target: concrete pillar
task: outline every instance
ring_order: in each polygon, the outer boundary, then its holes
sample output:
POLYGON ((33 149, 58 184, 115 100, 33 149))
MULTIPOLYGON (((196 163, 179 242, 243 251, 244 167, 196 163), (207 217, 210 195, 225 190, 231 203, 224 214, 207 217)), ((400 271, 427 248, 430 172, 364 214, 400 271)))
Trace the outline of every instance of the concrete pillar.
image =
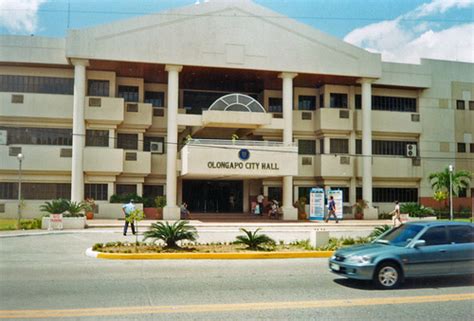
POLYGON ((246 213, 250 212, 250 180, 246 179, 244 180, 243 181, 243 212, 246 213))
POLYGON ((177 172, 176 168, 177 158, 177 146, 178 140, 177 133, 178 129, 177 122, 178 107, 179 87, 179 73, 182 69, 182 66, 172 65, 166 65, 165 69, 168 73, 168 92, 167 96, 168 100, 167 107, 167 137, 166 144, 167 156, 166 179, 166 200, 167 204, 163 211, 163 218, 166 220, 176 220, 180 218, 180 210, 177 204, 177 172))
POLYGON ((137 195, 142 196, 143 196, 143 183, 138 183, 137 186, 136 191, 137 189, 137 195))
POLYGON ((109 129, 109 148, 115 148, 116 144, 116 138, 115 140, 116 133, 115 129, 109 129))
POLYGON ((143 151, 144 143, 144 134, 142 133, 138 133, 138 151, 143 151))
MULTIPOLYGON (((279 75, 279 78, 282 78, 283 82, 282 102, 283 104, 283 120, 284 124, 283 137, 283 143, 290 146, 293 142, 293 79, 298 74, 294 73, 288 73, 284 72, 279 75)), ((282 207, 284 220, 297 220, 297 209, 293 207, 293 176, 285 176, 283 179, 283 202, 282 207)))
POLYGON ((362 89, 362 156, 363 167, 362 175, 363 199, 367 201, 369 206, 372 207, 372 150, 371 115, 371 79, 362 79, 360 81, 362 89))
POLYGON ((84 200, 84 183, 83 160, 83 154, 85 143, 85 126, 84 113, 86 86, 86 68, 89 64, 88 60, 71 59, 71 61, 74 66, 74 89, 73 112, 73 121, 72 156, 71 181, 71 200, 78 202, 84 200))
POLYGON ((114 185, 113 181, 112 183, 107 183, 107 186, 108 198, 110 201, 110 197, 115 193, 114 185))

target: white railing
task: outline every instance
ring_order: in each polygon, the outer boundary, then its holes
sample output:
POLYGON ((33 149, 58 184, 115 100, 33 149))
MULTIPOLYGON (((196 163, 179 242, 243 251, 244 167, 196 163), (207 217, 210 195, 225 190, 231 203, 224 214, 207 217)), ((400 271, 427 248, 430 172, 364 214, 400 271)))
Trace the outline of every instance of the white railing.
POLYGON ((226 146, 242 146, 265 147, 297 147, 296 143, 286 144, 282 142, 266 141, 240 140, 230 140, 208 139, 189 139, 186 144, 189 145, 196 145, 194 146, 200 145, 202 146, 207 145, 211 146, 215 145, 226 146))

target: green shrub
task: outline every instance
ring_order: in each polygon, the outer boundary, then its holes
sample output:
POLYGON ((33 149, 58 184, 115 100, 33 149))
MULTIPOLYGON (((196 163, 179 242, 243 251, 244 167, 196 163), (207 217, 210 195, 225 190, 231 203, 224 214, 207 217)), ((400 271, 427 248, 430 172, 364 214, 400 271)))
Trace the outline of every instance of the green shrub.
POLYGON ((61 214, 65 212, 68 208, 68 201, 64 199, 55 199, 57 200, 53 200, 50 202, 45 202, 45 204, 41 205, 40 208, 41 211, 46 212, 52 214, 61 214))
POLYGON ((166 205, 166 197, 164 196, 157 196, 154 201, 155 203, 155 207, 158 208, 164 208, 166 205))
POLYGON ((135 203, 144 203, 143 199, 144 198, 135 193, 130 193, 128 194, 123 195, 115 194, 111 195, 110 199, 110 203, 120 203, 125 204, 123 203, 128 203, 133 199, 135 203))
POLYGON ((432 208, 426 207, 417 203, 405 203, 400 206, 400 212, 403 213, 408 213, 410 216, 415 217, 423 217, 430 216, 434 215, 434 211, 432 208))
POLYGON ((85 203, 66 200, 64 200, 66 208, 67 213, 63 214, 63 217, 80 217, 84 216, 84 213, 82 213, 85 209, 87 206, 85 203))
POLYGON ((22 219, 20 222, 20 229, 25 230, 37 229, 41 229, 41 220, 39 219, 22 219))
POLYGON ((378 215, 378 219, 383 220, 392 219, 392 215, 389 213, 385 213, 385 212, 383 213, 379 213, 378 215))
POLYGON ((143 240, 152 239, 154 243, 158 240, 163 240, 166 244, 165 248, 179 248, 175 242, 184 240, 195 241, 197 238, 197 232, 195 227, 191 226, 188 221, 183 221, 179 220, 171 225, 166 221, 165 223, 160 222, 152 224, 149 231, 145 231, 143 240))
POLYGON ((101 243, 97 243, 93 245, 92 250, 94 251, 98 251, 102 249, 103 249, 104 245, 101 243))
POLYGON ((259 251, 257 250, 269 250, 268 246, 273 247, 276 245, 275 241, 266 235, 264 234, 257 235, 261 228, 257 228, 254 232, 247 230, 243 228, 240 228, 241 231, 245 233, 245 235, 240 235, 236 237, 234 244, 242 244, 247 246, 247 249, 259 251))

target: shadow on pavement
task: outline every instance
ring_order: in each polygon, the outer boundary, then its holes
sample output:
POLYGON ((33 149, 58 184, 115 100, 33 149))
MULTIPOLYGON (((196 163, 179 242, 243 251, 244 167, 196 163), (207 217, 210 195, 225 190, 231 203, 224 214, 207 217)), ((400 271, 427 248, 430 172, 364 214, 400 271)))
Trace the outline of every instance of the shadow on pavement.
MULTIPOLYGON (((464 276, 433 277, 420 278, 412 279, 407 279, 397 290, 405 290, 427 288, 444 288, 453 287, 474 286, 474 275, 468 275, 464 276)), ((351 288, 363 290, 377 290, 371 281, 355 280, 351 279, 340 278, 333 281, 339 285, 351 288)))

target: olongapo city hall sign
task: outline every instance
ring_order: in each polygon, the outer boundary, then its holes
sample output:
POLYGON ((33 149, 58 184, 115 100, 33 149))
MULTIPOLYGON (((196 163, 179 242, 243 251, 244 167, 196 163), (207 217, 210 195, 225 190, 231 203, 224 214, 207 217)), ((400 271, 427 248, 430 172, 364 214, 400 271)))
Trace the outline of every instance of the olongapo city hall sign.
POLYGON ((191 145, 183 147, 182 154, 182 168, 181 175, 191 177, 195 176, 200 178, 205 177, 211 178, 224 176, 229 177, 235 176, 252 178, 261 177, 279 177, 289 175, 296 175, 298 171, 298 157, 297 150, 282 150, 281 147, 274 147, 260 146, 250 150, 243 148, 238 150, 229 148, 223 148, 217 145, 215 150, 211 150, 209 144, 204 147, 191 145))

